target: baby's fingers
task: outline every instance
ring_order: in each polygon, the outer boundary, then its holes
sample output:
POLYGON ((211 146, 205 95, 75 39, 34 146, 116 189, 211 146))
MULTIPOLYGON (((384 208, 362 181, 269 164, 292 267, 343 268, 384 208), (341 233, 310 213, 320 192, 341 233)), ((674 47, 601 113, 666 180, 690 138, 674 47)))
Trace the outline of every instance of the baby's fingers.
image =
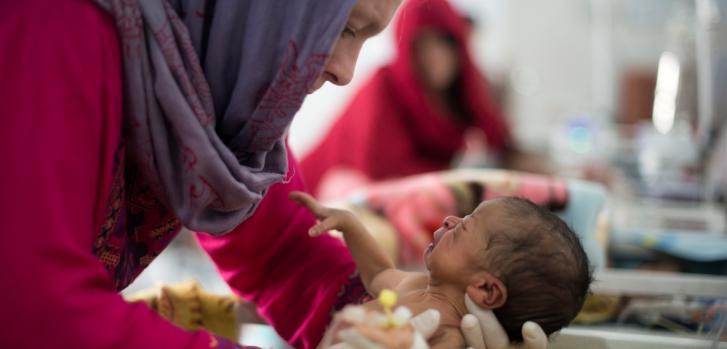
POLYGON ((298 191, 294 191, 289 194, 289 198, 299 204, 305 207, 311 211, 315 215, 319 218, 327 216, 329 210, 323 206, 314 198, 310 195, 306 193, 298 191))
POLYGON ((335 229, 337 224, 334 218, 328 218, 310 228, 308 232, 311 237, 315 237, 320 235, 329 230, 335 229))

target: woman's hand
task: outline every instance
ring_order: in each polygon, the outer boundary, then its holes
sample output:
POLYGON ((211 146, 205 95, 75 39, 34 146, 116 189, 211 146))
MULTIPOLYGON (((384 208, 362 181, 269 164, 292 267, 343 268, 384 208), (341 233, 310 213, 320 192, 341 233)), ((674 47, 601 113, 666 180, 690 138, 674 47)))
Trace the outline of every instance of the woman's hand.
POLYGON ((473 349, 504 349, 508 348, 523 349, 546 349, 547 345, 547 337, 539 325, 533 322, 526 322, 522 327, 523 343, 517 344, 510 343, 509 338, 492 311, 481 309, 465 294, 465 305, 470 313, 464 316, 461 323, 461 328, 468 346, 473 349))
POLYGON ((305 207, 313 213, 320 222, 309 229, 309 236, 318 236, 327 231, 333 229, 341 231, 348 231, 354 229, 360 224, 357 218, 351 212, 344 210, 326 207, 320 204, 317 200, 307 193, 297 191, 289 193, 289 198, 300 205, 305 207))

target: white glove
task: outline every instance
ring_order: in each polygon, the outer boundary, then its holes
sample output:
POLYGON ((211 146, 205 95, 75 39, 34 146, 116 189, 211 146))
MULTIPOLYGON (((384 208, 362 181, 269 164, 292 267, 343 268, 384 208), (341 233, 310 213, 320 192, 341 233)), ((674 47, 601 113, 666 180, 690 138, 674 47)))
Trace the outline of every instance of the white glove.
POLYGON ((541 327, 535 323, 528 321, 522 325, 523 344, 511 344, 505 331, 493 313, 488 310, 484 310, 479 307, 465 294, 465 305, 470 314, 465 315, 462 319, 461 324, 461 328, 468 346, 473 349, 504 349, 508 348, 521 349, 546 349, 547 345, 547 337, 541 327))
MULTIPOLYGON (((362 307, 349 306, 339 313, 335 315, 333 324, 327 333, 326 337, 322 340, 320 348, 327 349, 386 349, 384 346, 371 340, 352 328, 345 329, 338 331, 338 328, 352 324, 361 323, 365 317, 365 311, 362 307), (331 345, 327 344, 333 341, 333 334, 337 332, 343 342, 331 345)), ((394 313, 394 317, 405 322, 408 321, 414 328, 414 336, 412 345, 409 349, 429 349, 427 339, 433 335, 439 325, 440 319, 440 315, 438 311, 433 309, 428 310, 412 318, 408 309, 400 307, 394 313)))

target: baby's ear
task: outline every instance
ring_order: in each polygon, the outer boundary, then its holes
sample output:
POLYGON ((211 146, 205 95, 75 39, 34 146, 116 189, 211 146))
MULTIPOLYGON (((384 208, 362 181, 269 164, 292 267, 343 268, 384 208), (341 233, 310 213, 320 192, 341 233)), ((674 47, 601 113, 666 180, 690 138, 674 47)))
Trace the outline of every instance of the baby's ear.
POLYGON ((503 306, 507 300, 507 289, 502 282, 491 274, 486 272, 481 272, 474 276, 466 289, 467 294, 480 308, 491 310, 499 308, 503 306))

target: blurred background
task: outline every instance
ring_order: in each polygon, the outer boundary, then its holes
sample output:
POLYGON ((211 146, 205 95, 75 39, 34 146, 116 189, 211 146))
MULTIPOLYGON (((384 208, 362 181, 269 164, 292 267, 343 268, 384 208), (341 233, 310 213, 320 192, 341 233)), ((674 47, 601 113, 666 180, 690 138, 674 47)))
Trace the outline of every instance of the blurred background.
MULTIPOLYGON (((586 191, 595 213, 568 207, 562 217, 590 217, 579 234, 596 246, 589 254, 597 269, 593 295, 576 324, 562 332, 552 344, 556 348, 727 348, 727 206, 727 0, 451 0, 452 5, 470 22, 469 45, 474 62, 486 77, 491 98, 508 121, 517 148, 548 163, 543 175, 560 179, 575 193, 586 191)), ((344 88, 328 84, 307 99, 289 130, 289 144, 300 159, 306 157, 318 145, 354 96, 380 67, 393 61, 397 52, 393 25, 385 32, 365 44, 352 83, 344 88)), ((173 249, 164 253, 125 294, 156 285, 196 278, 207 291, 221 294, 230 293, 205 255, 197 250, 195 239, 188 233, 180 236, 173 249)), ((268 326, 248 324, 242 327, 246 343, 265 347, 285 348, 268 326)), ((472 168, 490 179, 496 163, 463 155, 452 161, 452 168, 472 168)), ((338 200, 357 206, 343 194, 338 200)))
MULTIPOLYGON (((473 21, 472 56, 491 84, 491 92, 509 120, 518 145, 527 150, 545 150, 546 155, 556 162, 558 172, 565 172, 578 164, 617 161, 641 151, 658 163, 659 168, 648 168, 651 164, 637 164, 639 175, 649 176, 664 166, 680 165, 660 158, 658 154, 669 153, 685 166, 704 167, 699 187, 682 195, 714 198, 724 191, 724 180, 720 181, 720 163, 725 161, 718 144, 727 104, 724 94, 727 83, 727 26, 723 18, 727 12, 727 3, 723 0, 645 0, 636 2, 624 0, 556 0, 545 3, 529 0, 452 0, 452 5, 473 21), (661 61, 666 90, 661 102, 673 105, 674 112, 660 119, 654 113, 655 91, 661 61), (682 151, 672 152, 663 144, 665 139, 682 151), (677 77, 667 81, 676 69, 677 77)), ((325 133, 356 91, 381 66, 393 60, 395 54, 393 25, 387 31, 366 43, 351 85, 341 88, 328 84, 307 99, 291 126, 289 142, 300 158, 304 157, 325 133)))

